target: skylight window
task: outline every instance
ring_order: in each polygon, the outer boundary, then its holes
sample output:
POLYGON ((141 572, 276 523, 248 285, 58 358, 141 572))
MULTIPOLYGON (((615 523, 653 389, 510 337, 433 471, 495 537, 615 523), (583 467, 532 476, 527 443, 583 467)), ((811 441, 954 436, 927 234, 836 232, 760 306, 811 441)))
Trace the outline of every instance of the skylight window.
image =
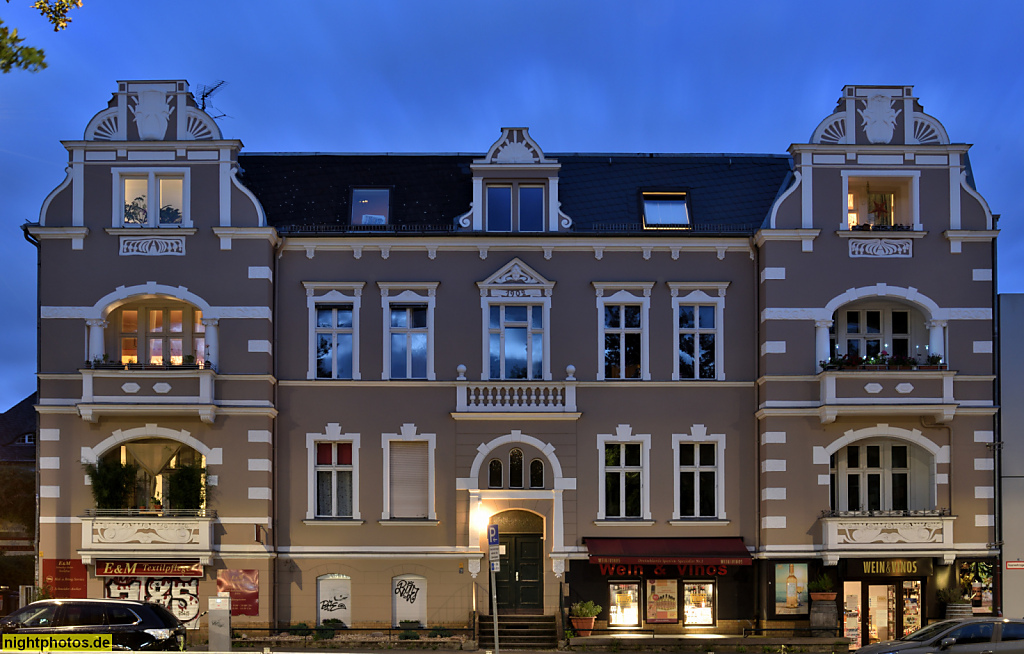
POLYGON ((642 197, 643 201, 643 221, 645 229, 668 229, 686 227, 690 226, 687 199, 687 194, 683 192, 644 192, 642 197))
POLYGON ((352 204, 351 225, 389 225, 389 189, 354 189, 352 193, 352 204))

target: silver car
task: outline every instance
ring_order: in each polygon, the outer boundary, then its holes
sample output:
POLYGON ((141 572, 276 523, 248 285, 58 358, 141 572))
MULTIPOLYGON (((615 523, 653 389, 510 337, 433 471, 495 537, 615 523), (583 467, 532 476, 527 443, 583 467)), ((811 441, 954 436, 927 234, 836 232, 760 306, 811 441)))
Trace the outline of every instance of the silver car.
POLYGON ((1024 620, 990 617, 947 620, 929 625, 898 640, 875 643, 856 650, 856 654, 889 654, 895 652, 911 654, 931 654, 942 652, 953 654, 1024 654, 1024 620))

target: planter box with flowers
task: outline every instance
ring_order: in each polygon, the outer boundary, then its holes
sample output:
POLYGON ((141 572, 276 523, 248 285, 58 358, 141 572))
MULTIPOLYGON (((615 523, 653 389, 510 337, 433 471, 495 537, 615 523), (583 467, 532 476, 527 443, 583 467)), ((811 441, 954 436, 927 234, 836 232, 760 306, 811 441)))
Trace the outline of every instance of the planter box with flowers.
POLYGON ((583 637, 590 636, 597 616, 602 610, 602 606, 596 605, 593 601, 589 600, 585 602, 578 602, 571 605, 569 618, 577 635, 583 637))
POLYGON ((896 355, 890 355, 883 350, 877 357, 870 357, 864 358, 849 354, 831 358, 818 362, 823 371, 876 371, 895 370, 899 371, 922 370, 946 370, 947 366, 942 363, 942 357, 938 355, 929 355, 922 364, 916 358, 896 355))

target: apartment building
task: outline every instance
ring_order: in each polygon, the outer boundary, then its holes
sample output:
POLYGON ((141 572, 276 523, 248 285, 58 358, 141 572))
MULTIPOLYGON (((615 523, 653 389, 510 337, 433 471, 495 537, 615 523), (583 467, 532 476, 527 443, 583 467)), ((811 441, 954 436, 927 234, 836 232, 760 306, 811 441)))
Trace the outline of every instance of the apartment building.
POLYGON ((196 106, 185 81, 124 81, 69 149, 68 177, 44 200, 38 224, 26 226, 40 257, 40 556, 45 580, 67 595, 157 598, 191 620, 218 591, 231 592, 237 620, 271 625, 339 619, 351 626, 466 625, 490 613, 487 526, 499 525, 501 564, 495 582, 499 613, 556 613, 567 602, 591 599, 603 606, 600 627, 698 633, 807 623, 807 581, 823 573, 837 583, 844 633, 861 643, 900 635, 941 614, 937 590, 958 583, 977 591, 975 611, 998 611, 998 545, 996 541, 993 277, 995 218, 973 184, 966 145, 953 143, 907 87, 845 86, 836 108, 803 143, 769 155, 547 153, 525 128, 506 128, 477 154, 248 154, 196 106), (97 508, 83 463, 133 471, 132 497, 119 508, 97 508), (202 501, 187 505, 178 499, 185 469, 203 471, 202 501))

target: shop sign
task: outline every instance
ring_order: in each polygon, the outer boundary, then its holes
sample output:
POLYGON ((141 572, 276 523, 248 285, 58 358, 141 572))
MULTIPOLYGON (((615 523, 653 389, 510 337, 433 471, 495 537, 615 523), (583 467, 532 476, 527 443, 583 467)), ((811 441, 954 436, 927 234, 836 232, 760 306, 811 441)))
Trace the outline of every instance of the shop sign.
POLYGON ((675 575, 681 577, 714 576, 725 576, 728 572, 728 565, 662 565, 646 566, 635 564, 616 564, 598 563, 601 576, 620 577, 662 576, 675 575))
POLYGON ((126 577, 202 577, 204 573, 202 564, 198 560, 176 561, 136 561, 114 560, 97 560, 95 570, 96 577, 107 577, 111 576, 126 577))
POLYGON ((852 559, 847 561, 847 575, 852 576, 889 576, 893 577, 914 576, 930 576, 932 572, 932 559, 927 557, 922 559, 852 559))
POLYGON ((87 598, 87 569, 80 559, 42 559, 42 578, 44 585, 49 586, 51 595, 56 598, 87 598))
POLYGON ((1006 561, 1006 570, 1024 570, 1024 561, 1006 561))
POLYGON ((231 616, 258 616, 259 610, 259 593, 258 570, 240 570, 224 569, 217 572, 217 585, 218 593, 227 592, 231 599, 231 616))

